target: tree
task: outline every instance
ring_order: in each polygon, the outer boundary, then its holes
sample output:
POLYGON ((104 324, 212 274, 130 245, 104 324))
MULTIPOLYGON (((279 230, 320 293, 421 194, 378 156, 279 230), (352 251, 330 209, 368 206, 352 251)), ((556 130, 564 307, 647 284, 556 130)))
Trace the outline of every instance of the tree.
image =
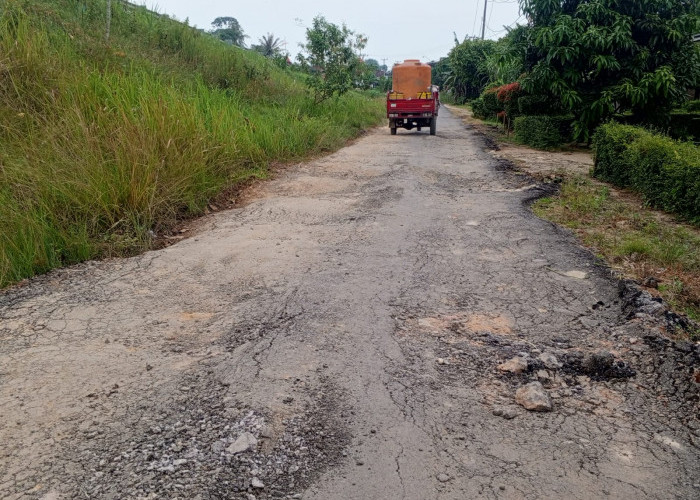
POLYGON ((507 34, 497 41, 493 52, 487 55, 487 59, 485 64, 489 77, 489 83, 501 85, 517 81, 522 75, 525 67, 525 62, 528 56, 528 36, 529 32, 527 26, 518 25, 514 28, 507 28, 507 34))
POLYGON ((361 63, 359 74, 358 83, 361 88, 366 89, 374 88, 380 85, 380 78, 384 76, 385 70, 382 69, 378 61, 369 57, 361 63))
POLYGON ((661 123, 668 118, 672 106, 685 99, 686 89, 696 86, 700 75, 700 47, 692 42, 691 35, 700 28, 694 0, 520 0, 521 9, 528 18, 530 28, 529 41, 530 57, 526 57, 527 75, 521 82, 527 91, 537 94, 547 94, 561 101, 565 108, 575 114, 574 133, 580 139, 588 139, 592 129, 611 114, 630 110, 645 123, 661 123))
POLYGON ((366 44, 367 38, 348 29, 346 25, 338 26, 329 22, 322 16, 318 16, 313 19, 312 27, 306 30, 306 43, 301 45, 303 53, 298 55, 298 59, 302 66, 310 73, 309 86, 313 89, 316 103, 321 102, 333 96, 339 96, 352 89, 359 75, 362 65, 358 53, 366 44))
POLYGON ((281 54, 282 50, 282 44, 281 40, 270 33, 258 39, 258 45, 253 45, 251 48, 262 54, 266 57, 272 58, 281 54))
POLYGON ((446 82, 451 75, 451 71, 448 57, 443 57, 436 61, 432 61, 428 63, 432 69, 432 84, 436 85, 443 91, 447 91, 446 82))
POLYGON ((478 97, 489 82, 489 73, 487 63, 488 57, 494 53, 496 46, 496 41, 467 39, 455 45, 448 55, 449 67, 449 76, 445 79, 445 83, 450 89, 457 103, 461 103, 478 97))
POLYGON ((242 29, 238 21, 233 17, 218 17, 211 23, 214 29, 210 32, 220 39, 228 43, 241 47, 245 47, 245 38, 247 38, 242 29))

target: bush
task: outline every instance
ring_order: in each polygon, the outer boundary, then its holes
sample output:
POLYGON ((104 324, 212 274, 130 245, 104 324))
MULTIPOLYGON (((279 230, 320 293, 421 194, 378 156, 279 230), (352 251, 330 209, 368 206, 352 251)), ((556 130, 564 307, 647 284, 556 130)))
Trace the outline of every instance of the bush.
POLYGON ((550 149, 559 146, 563 143, 568 141, 570 137, 570 127, 572 120, 566 117, 558 117, 539 115, 517 116, 514 121, 515 129, 515 139, 534 148, 543 149, 550 149))
POLYGON ((643 194, 646 200, 652 205, 665 210, 683 215, 693 222, 700 223, 700 148, 688 142, 678 142, 661 135, 646 133, 638 140, 629 145, 629 154, 632 167, 631 187, 643 194))
POLYGON ((593 137, 593 144, 595 160, 593 173, 595 177, 622 187, 626 187, 630 184, 629 176, 631 168, 626 152, 629 144, 640 138, 645 131, 641 128, 629 125, 623 125, 612 122, 598 127, 593 137))
POLYGON ((497 99, 501 104, 502 108, 510 119, 514 119, 516 116, 520 115, 518 103, 518 98, 522 93, 522 89, 519 82, 513 82, 515 83, 506 84, 496 88, 497 99))
POLYGON ((483 97, 478 97, 480 98, 475 99, 470 103, 472 111, 474 117, 481 119, 486 119, 486 109, 483 97))
POLYGON ((484 117, 487 118, 494 119, 499 112, 504 111, 503 105, 498 99, 498 87, 494 87, 483 92, 480 98, 483 100, 484 106, 484 117))
POLYGON ((595 159, 594 176, 610 181, 622 187, 630 187, 641 193, 649 204, 658 208, 677 213, 696 224, 700 224, 700 148, 688 142, 679 142, 665 136, 653 133, 638 127, 609 123, 598 128, 594 136, 595 159))

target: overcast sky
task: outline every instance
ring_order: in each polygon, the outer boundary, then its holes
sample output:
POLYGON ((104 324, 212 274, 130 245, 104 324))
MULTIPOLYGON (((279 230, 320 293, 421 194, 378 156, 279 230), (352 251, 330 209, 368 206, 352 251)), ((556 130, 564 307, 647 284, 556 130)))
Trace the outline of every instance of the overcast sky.
MULTIPOLYGON (((162 13, 166 13, 180 20, 189 19, 190 24, 208 30, 214 18, 225 16, 236 17, 247 36, 246 45, 257 43, 261 36, 271 33, 286 42, 286 49, 294 57, 299 51, 299 44, 305 41, 305 31, 315 16, 321 14, 329 21, 338 24, 344 23, 351 29, 369 37, 364 53, 366 58, 372 58, 391 66, 394 62, 417 58, 427 62, 445 56, 453 46, 454 31, 461 41, 466 36, 480 36, 484 0, 444 0, 440 1, 422 0, 385 1, 369 0, 323 1, 313 0, 250 0, 243 2, 219 0, 132 0, 162 13)), ((486 38, 497 39, 505 34, 504 26, 514 26, 517 21, 523 23, 517 0, 487 0, 486 38)))

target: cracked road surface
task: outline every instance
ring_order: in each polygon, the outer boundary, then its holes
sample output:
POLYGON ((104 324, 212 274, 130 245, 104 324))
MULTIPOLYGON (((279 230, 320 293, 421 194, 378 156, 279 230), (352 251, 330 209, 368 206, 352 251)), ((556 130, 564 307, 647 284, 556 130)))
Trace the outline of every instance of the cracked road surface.
POLYGON ((0 294, 0 498, 234 498, 375 499, 700 498, 698 391, 691 373, 698 356, 697 346, 668 343, 643 313, 628 315, 616 281, 564 232, 532 215, 526 203, 541 193, 532 180, 508 169, 485 149, 481 138, 444 110, 435 136, 403 130, 393 137, 382 127, 328 157, 292 168, 256 188, 245 206, 207 217, 194 237, 135 258, 88 263, 48 274, 0 294), (538 379, 554 400, 552 412, 529 412, 514 402, 516 388, 538 379), (586 372, 585 359, 603 350, 613 355, 626 374, 586 372), (499 370, 498 365, 518 355, 528 362, 523 374, 499 370))

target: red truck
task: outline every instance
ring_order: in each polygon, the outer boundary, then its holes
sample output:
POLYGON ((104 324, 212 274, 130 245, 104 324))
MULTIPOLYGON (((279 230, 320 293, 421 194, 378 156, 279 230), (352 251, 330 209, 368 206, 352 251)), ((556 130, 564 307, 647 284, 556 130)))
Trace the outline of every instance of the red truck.
POLYGON ((410 130, 415 126, 419 132, 422 127, 430 127, 430 135, 435 135, 436 131, 437 119, 439 107, 439 92, 435 89, 431 91, 417 93, 416 97, 405 97, 402 92, 391 91, 387 93, 387 116, 389 120, 389 126, 392 135, 396 135, 398 127, 410 130))

